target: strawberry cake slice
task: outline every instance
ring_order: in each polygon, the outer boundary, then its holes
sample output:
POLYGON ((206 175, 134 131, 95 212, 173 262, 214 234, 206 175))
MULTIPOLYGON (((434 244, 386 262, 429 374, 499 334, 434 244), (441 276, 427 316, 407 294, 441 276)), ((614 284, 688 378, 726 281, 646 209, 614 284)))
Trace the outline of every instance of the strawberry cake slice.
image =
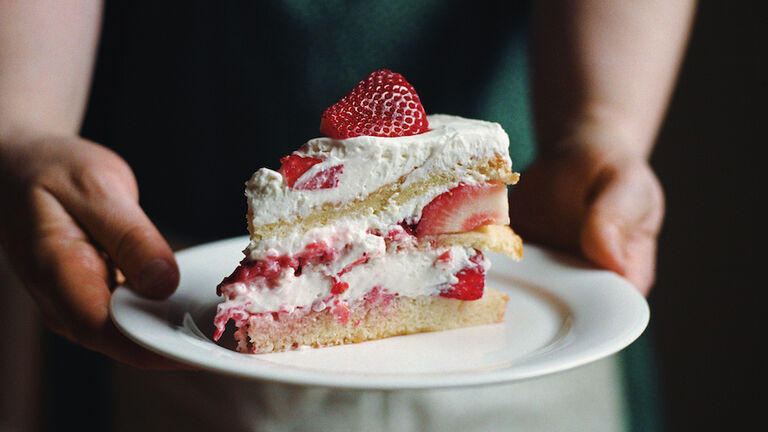
POLYGON ((281 170, 259 169, 246 184, 250 241, 239 267, 216 288, 222 299, 215 320, 217 340, 232 319, 239 352, 264 353, 306 346, 317 347, 498 322, 503 319, 507 295, 485 286, 485 277, 490 265, 482 250, 500 251, 517 260, 522 256, 522 240, 509 228, 507 185, 516 183, 520 175, 511 171, 507 135, 498 124, 446 115, 426 115, 415 90, 400 74, 379 69, 362 81, 345 97, 322 113, 321 132, 327 136, 310 140, 297 151, 281 159, 281 170))

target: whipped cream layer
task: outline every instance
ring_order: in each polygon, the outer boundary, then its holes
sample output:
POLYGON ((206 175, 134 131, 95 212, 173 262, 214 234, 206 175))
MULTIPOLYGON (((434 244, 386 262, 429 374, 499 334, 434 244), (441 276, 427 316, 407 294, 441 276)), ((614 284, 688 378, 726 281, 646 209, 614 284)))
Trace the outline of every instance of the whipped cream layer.
MULTIPOLYGON (((383 237, 372 232, 364 221, 358 220, 356 221, 345 221, 328 226, 315 228, 305 233, 292 232, 288 236, 277 239, 267 239, 258 243, 258 249, 251 249, 252 242, 245 251, 246 255, 249 259, 254 260, 277 256, 294 255, 298 253, 311 243, 321 243, 330 248, 338 250, 345 249, 346 251, 335 264, 340 270, 349 264, 345 260, 360 258, 364 253, 371 257, 381 256, 386 252, 386 246, 383 237)), ((388 230, 403 230, 399 225, 390 226, 388 230)))
MULTIPOLYGON (((346 283, 349 287, 342 293, 332 293, 334 283, 327 275, 336 273, 341 269, 336 261, 327 265, 311 266, 297 276, 291 268, 282 271, 274 288, 257 282, 237 282, 224 286, 222 291, 229 299, 219 305, 219 315, 226 314, 228 310, 242 311, 251 314, 270 312, 293 312, 298 309, 321 311, 338 300, 348 304, 361 299, 377 287, 381 291, 397 296, 414 297, 437 295, 448 286, 457 282, 456 273, 465 268, 478 265, 469 260, 477 253, 472 249, 456 246, 437 250, 408 250, 380 255, 352 268, 338 277, 336 283, 346 283), (441 261, 437 258, 447 252, 451 260, 441 261)), ((490 260, 482 259, 479 264, 487 271, 490 266, 490 260)))
MULTIPOLYGON (((320 159, 321 163, 312 166, 302 177, 309 177, 342 164, 338 185, 329 189, 297 190, 288 186, 279 172, 263 168, 258 170, 245 185, 252 226, 258 226, 305 217, 326 203, 337 204, 363 198, 385 185, 404 179, 402 187, 427 180, 435 172, 448 172, 457 180, 453 183, 433 188, 404 203, 390 202, 386 208, 373 210, 357 221, 348 220, 336 224, 364 224, 363 229, 382 229, 398 222, 419 216, 421 208, 438 195, 454 187, 461 182, 470 184, 488 181, 486 177, 467 168, 474 162, 502 156, 511 170, 511 162, 508 155, 509 139, 499 124, 438 114, 428 116, 431 130, 419 135, 392 138, 364 136, 340 140, 325 137, 311 140, 293 154, 320 159)), ((258 243, 250 243, 247 253, 252 260, 264 256, 265 250, 281 246, 285 250, 298 250, 306 244, 299 237, 292 239, 260 239, 258 243)))

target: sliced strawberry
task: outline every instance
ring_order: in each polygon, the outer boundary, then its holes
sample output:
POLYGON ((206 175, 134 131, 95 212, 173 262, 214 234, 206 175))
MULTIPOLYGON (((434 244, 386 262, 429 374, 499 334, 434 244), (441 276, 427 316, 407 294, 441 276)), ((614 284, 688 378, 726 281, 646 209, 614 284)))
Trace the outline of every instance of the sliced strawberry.
POLYGON ((373 72, 356 86, 338 102, 325 110, 321 120, 320 132, 332 138, 341 139, 360 136, 375 136, 392 137, 414 135, 426 132, 429 128, 425 111, 415 90, 400 74, 383 69, 373 72))
POLYGON ((491 224, 500 224, 505 225, 509 223, 507 194, 506 185, 499 183, 486 183, 471 185, 460 183, 458 186, 436 197, 422 209, 421 217, 415 230, 417 236, 422 236, 464 232, 469 231, 481 226, 491 224))
POLYGON ((485 283, 485 275, 482 267, 474 267, 460 270, 456 275, 459 280, 457 283, 453 284, 447 289, 440 292, 440 296, 450 298, 468 301, 472 300, 476 300, 482 297, 485 283))
POLYGON ((307 190, 328 189, 333 188, 338 186, 341 174, 343 173, 343 165, 336 165, 318 172, 308 179, 299 181, 295 184, 294 189, 299 190, 307 190))
POLYGON ((445 270, 449 269, 450 265, 453 260, 453 253, 452 249, 448 249, 436 258, 436 259, 432 265, 436 268, 445 270))
POLYGON ((343 165, 338 165, 327 168, 315 173, 312 177, 302 180, 302 176, 313 166, 322 162, 322 159, 301 156, 295 154, 291 154, 280 159, 282 165, 280 171, 289 187, 298 190, 308 190, 327 189, 337 187, 340 177, 343 172, 343 165))
POLYGON ((302 265, 311 265, 326 264, 336 260, 339 256, 340 252, 339 250, 330 246, 324 242, 320 241, 318 242, 313 242, 306 245, 303 251, 296 255, 301 266, 302 265))
POLYGON ((348 321, 350 315, 350 311, 346 303, 337 299, 333 304, 330 311, 333 316, 343 325, 348 321))
POLYGON ((322 162, 321 159, 300 156, 298 155, 292 154, 279 159, 282 165, 280 171, 289 187, 293 187, 296 181, 308 170, 314 165, 322 162))
POLYGON ((400 251, 416 245, 416 237, 411 226, 410 226, 402 222, 398 224, 391 226, 383 237, 388 251, 400 251))
POLYGON ((334 278, 332 282, 331 294, 333 294, 337 295, 342 294, 347 291, 348 287, 349 289, 349 284, 346 282, 340 281, 334 278))
POLYGON ((440 292, 440 296, 449 298, 453 298, 467 301, 476 300, 482 297, 485 283, 485 268, 483 264, 486 259, 480 251, 478 251, 470 260, 474 265, 465 268, 456 273, 458 281, 440 292))
POLYGON ((375 285, 363 298, 366 303, 373 304, 378 303, 382 307, 386 307, 394 300, 395 296, 389 292, 380 285, 375 285))

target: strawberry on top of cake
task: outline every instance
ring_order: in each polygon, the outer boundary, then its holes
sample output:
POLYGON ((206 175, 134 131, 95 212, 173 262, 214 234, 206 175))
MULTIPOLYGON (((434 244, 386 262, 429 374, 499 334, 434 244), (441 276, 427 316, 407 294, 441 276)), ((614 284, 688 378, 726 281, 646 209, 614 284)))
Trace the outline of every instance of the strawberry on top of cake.
POLYGON ((507 184, 514 184, 519 176, 511 171, 507 135, 498 124, 446 115, 426 115, 415 89, 399 74, 383 69, 370 74, 347 95, 322 114, 320 131, 327 136, 310 140, 297 151, 282 158, 280 170, 259 169, 246 184, 247 218, 251 239, 242 262, 216 289, 225 299, 219 306, 215 322, 217 340, 229 320, 234 320, 240 352, 272 352, 305 345, 320 346, 363 341, 390 336, 496 322, 502 320, 507 296, 484 285, 490 263, 481 250, 499 251, 519 260, 523 244, 508 226, 507 184))

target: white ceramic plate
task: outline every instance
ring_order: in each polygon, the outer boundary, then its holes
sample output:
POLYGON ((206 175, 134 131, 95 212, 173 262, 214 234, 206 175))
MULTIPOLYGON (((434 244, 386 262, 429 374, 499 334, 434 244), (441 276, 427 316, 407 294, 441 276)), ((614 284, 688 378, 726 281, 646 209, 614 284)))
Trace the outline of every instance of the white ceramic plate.
POLYGON ((367 389, 401 389, 449 387, 507 382, 531 378, 576 367, 615 353, 628 345, 642 333, 649 321, 649 309, 645 300, 628 282, 611 272, 592 269, 583 262, 527 244, 523 262, 514 262, 502 255, 488 254, 493 264, 487 278, 488 285, 507 293, 510 297, 504 323, 439 332, 403 336, 357 344, 268 354, 240 354, 211 340, 213 318, 218 300, 214 287, 236 267, 248 242, 246 236, 207 244, 182 251, 176 255, 181 272, 180 288, 168 300, 159 302, 141 298, 125 287, 118 287, 112 298, 112 318, 121 331, 137 343, 160 354, 201 368, 241 377, 306 385, 367 389))

